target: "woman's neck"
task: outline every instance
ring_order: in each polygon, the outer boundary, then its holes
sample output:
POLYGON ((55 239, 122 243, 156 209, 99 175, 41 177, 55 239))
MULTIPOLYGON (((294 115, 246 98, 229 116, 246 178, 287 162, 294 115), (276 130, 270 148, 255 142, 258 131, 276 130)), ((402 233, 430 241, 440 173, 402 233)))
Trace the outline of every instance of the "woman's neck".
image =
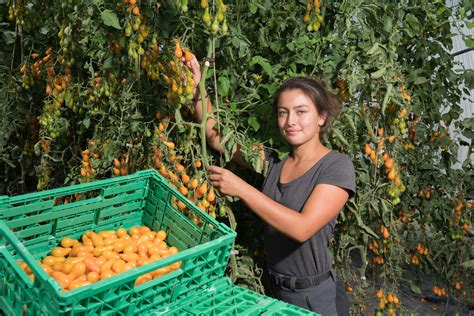
POLYGON ((318 160, 328 152, 331 150, 326 147, 320 142, 312 142, 314 143, 309 143, 298 146, 292 148, 292 151, 290 155, 293 161, 296 163, 308 161, 313 161, 318 160))

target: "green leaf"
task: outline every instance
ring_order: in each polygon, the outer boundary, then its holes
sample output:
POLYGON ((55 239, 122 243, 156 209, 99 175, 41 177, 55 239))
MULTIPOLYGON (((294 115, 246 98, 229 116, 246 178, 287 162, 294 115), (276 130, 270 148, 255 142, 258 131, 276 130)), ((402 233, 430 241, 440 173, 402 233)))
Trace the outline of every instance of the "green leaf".
POLYGON ((379 236, 370 228, 364 223, 359 213, 350 206, 348 206, 348 209, 355 215, 357 222, 358 226, 364 230, 365 230, 365 232, 375 238, 379 238, 379 236))
POLYGON ((392 30, 393 26, 393 22, 392 18, 391 18, 387 16, 386 16, 383 23, 384 25, 384 30, 388 33, 390 33, 392 30))
POLYGON ((248 124, 255 130, 253 131, 258 131, 260 129, 260 125, 257 120, 255 116, 250 116, 248 119, 248 124))
POLYGON ((417 85, 422 84, 428 81, 427 80, 425 77, 423 77, 419 76, 421 77, 416 77, 414 83, 414 85, 417 85))
POLYGON ((370 75, 372 79, 377 79, 382 77, 386 72, 386 68, 385 67, 383 68, 371 73, 370 75))
POLYGON ((15 33, 12 31, 3 31, 2 33, 2 37, 5 43, 6 44, 10 44, 14 43, 15 39, 15 33))
POLYGON ((467 47, 470 48, 474 48, 474 37, 472 36, 466 36, 465 38, 464 36, 464 41, 467 47))
POLYGON ((267 59, 261 56, 254 56, 251 60, 249 65, 250 67, 256 64, 259 64, 270 77, 273 77, 273 73, 271 65, 267 59))
POLYGON ((258 8, 254 3, 250 3, 250 12, 251 14, 255 14, 257 12, 258 8))
POLYGON ((411 281, 409 281, 411 291, 417 294, 422 294, 422 292, 420 288, 415 284, 411 281))
POLYGON ((151 137, 152 134, 149 128, 146 128, 145 131, 145 136, 147 137, 151 137))
POLYGON ((83 125, 87 128, 89 128, 90 124, 90 120, 89 118, 85 118, 82 123, 83 123, 83 125))
POLYGON ((114 65, 113 64, 114 57, 112 56, 111 56, 105 60, 103 66, 104 69, 112 69, 114 65))
POLYGON ((474 260, 468 260, 470 261, 466 261, 460 264, 460 266, 465 267, 463 268, 473 269, 474 267, 474 260))
POLYGON ((406 19, 406 20, 410 26, 415 32, 419 32, 420 30, 420 23, 418 19, 412 14, 407 14, 406 19))
POLYGON ((48 26, 44 26, 40 28, 39 32, 44 35, 47 35, 50 31, 48 26))
POLYGON ((378 43, 375 43, 372 47, 367 53, 369 55, 375 55, 381 53, 381 49, 378 43))
POLYGON ((474 130, 474 117, 470 117, 468 118, 464 118, 466 119, 462 120, 462 124, 464 128, 469 129, 470 129, 474 130))
MULTIPOLYGON (((467 89, 474 89, 474 70, 470 69, 469 69, 464 72, 465 82, 465 84, 467 89)), ((465 93, 468 94, 470 93, 465 93)))
POLYGON ((105 25, 114 27, 115 28, 120 30, 122 27, 120 25, 117 15, 111 10, 108 9, 101 12, 101 17, 105 25))
MULTIPOLYGON (((463 135, 464 136, 469 139, 473 140, 474 138, 474 131, 469 129, 466 130, 462 132, 464 133, 462 133, 463 135)), ((468 161, 470 160, 465 160, 468 161)))
POLYGON ((222 76, 220 76, 218 80, 218 87, 219 95, 223 97, 224 97, 228 96, 230 87, 230 79, 229 81, 228 77, 222 76))

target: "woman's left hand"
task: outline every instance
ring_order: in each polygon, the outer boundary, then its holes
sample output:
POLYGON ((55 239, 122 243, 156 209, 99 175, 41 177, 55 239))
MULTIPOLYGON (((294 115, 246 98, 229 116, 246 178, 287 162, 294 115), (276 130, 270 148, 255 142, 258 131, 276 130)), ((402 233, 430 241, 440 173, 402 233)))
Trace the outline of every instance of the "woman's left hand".
POLYGON ((213 186, 217 189, 222 193, 226 195, 237 197, 241 197, 242 192, 248 184, 243 180, 232 172, 224 168, 216 166, 210 166, 208 169, 208 178, 213 186))

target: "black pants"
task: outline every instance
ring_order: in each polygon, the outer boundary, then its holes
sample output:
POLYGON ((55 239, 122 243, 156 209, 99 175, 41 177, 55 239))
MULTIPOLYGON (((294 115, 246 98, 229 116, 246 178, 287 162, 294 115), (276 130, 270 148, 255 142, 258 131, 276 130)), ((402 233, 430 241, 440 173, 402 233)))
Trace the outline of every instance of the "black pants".
POLYGON ((288 288, 276 282, 274 277, 270 276, 268 270, 264 272, 263 281, 265 289, 265 294, 272 297, 317 313, 326 316, 344 316, 349 315, 349 303, 347 294, 343 283, 334 271, 329 277, 318 285, 309 287, 302 289, 294 289, 288 288))

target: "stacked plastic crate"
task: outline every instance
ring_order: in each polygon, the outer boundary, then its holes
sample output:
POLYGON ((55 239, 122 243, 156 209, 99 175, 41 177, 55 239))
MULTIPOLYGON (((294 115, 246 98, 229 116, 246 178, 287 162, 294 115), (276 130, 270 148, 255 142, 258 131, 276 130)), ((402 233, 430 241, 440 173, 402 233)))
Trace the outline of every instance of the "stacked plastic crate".
POLYGON ((0 308, 6 315, 139 315, 154 314, 187 315, 304 315, 310 312, 233 285, 224 277, 225 271, 236 234, 229 228, 201 211, 171 186, 155 170, 145 170, 132 175, 12 197, 0 196, 0 308), (178 253, 113 276, 98 282, 80 287, 64 293, 59 284, 42 269, 36 260, 43 259, 65 236, 78 239, 88 231, 115 230, 122 227, 127 229, 139 225, 148 227, 154 231, 164 230, 167 234, 167 243, 180 249, 178 253), (136 280, 142 275, 181 261, 178 269, 163 276, 136 286, 136 280), (18 265, 19 260, 28 265, 34 276, 33 282, 18 265), (188 210, 186 216, 174 207, 177 199, 186 204, 188 210))

